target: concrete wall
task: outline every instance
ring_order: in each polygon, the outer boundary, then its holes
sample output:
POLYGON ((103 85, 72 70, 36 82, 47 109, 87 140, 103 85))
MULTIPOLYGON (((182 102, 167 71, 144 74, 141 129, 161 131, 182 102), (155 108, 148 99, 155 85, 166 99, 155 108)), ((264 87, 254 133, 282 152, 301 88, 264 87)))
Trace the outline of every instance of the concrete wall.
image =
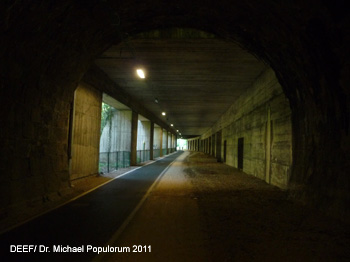
POLYGON ((163 134, 162 143, 162 150, 166 150, 167 148, 167 143, 168 139, 167 141, 168 137, 167 132, 164 128, 163 130, 163 134))
POLYGON ((149 121, 142 121, 138 120, 138 124, 137 141, 137 150, 149 150, 150 148, 150 134, 151 122, 149 121))
POLYGON ((172 148, 172 134, 168 132, 168 149, 172 148))
POLYGON ((162 135, 161 128, 159 127, 155 127, 154 130, 154 149, 161 149, 162 145, 162 135))
POLYGON ((74 107, 72 149, 71 170, 70 179, 74 179, 92 174, 98 173, 99 149, 100 128, 101 122, 101 112, 102 96, 101 92, 86 84, 80 84, 75 92, 74 107))
POLYGON ((112 119, 111 123, 108 121, 102 132, 100 143, 100 152, 108 152, 127 151, 131 151, 131 124, 132 110, 119 110, 115 109, 112 119))
POLYGON ((204 153, 204 146, 202 149, 202 143, 204 143, 204 140, 201 140, 201 137, 198 137, 194 138, 188 139, 189 150, 192 151, 203 151, 204 153))
POLYGON ((177 146, 177 142, 176 135, 172 134, 172 148, 175 148, 175 150, 177 146))
POLYGON ((202 136, 202 140, 211 136, 212 144, 212 150, 211 154, 215 152, 218 141, 213 141, 219 137, 215 135, 220 130, 222 135, 220 143, 221 145, 221 156, 223 160, 223 156, 225 139, 227 144, 226 153, 226 164, 236 167, 238 167, 238 138, 244 138, 243 159, 243 171, 282 188, 286 188, 290 177, 292 160, 292 137, 291 114, 289 103, 284 94, 279 84, 273 71, 269 68, 255 81, 251 88, 236 101, 211 129, 202 136))

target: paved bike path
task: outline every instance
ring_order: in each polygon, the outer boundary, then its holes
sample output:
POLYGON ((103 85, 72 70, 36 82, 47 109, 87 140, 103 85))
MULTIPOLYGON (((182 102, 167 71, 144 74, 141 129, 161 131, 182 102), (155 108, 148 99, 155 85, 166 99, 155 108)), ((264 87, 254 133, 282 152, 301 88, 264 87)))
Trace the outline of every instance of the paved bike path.
POLYGON ((98 254, 91 251, 87 252, 87 246, 90 245, 94 247, 103 247, 134 209, 158 177, 182 152, 180 151, 141 168, 135 170, 97 189, 82 197, 16 228, 10 231, 0 235, 0 246, 1 250, 0 261, 31 261, 35 259, 37 261, 70 261, 76 259, 80 261, 89 261, 98 254), (67 247, 76 247, 76 252, 83 246, 84 252, 69 253, 61 252, 53 252, 53 245, 67 247), (26 250, 32 252, 10 252, 10 245, 33 245, 34 249, 26 250), (38 252, 44 250, 46 247, 48 252, 38 252))

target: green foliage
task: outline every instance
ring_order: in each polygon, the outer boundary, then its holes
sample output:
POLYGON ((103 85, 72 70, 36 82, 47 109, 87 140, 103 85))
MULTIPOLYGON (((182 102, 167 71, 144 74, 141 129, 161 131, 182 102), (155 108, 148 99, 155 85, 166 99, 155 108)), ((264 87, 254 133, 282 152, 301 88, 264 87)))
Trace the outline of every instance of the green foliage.
POLYGON ((114 108, 105 103, 102 103, 101 123, 101 125, 100 135, 102 135, 102 132, 107 123, 112 120, 113 113, 115 110, 114 108))

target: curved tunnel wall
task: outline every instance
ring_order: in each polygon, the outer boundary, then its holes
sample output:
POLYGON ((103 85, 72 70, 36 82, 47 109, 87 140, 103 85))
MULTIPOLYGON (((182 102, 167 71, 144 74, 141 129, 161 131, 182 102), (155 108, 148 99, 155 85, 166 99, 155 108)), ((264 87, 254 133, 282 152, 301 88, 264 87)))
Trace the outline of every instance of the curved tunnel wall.
POLYGON ((226 39, 238 41, 244 47, 268 63, 275 72, 291 105, 293 137, 293 165, 290 188, 293 195, 299 199, 304 199, 338 216, 349 216, 346 207, 350 204, 348 168, 349 164, 349 92, 350 72, 348 47, 350 43, 349 34, 349 17, 343 4, 324 1, 296 1, 285 3, 273 1, 177 1, 171 4, 146 0, 141 6, 132 0, 115 3, 95 1, 73 3, 63 0, 56 4, 45 1, 37 1, 33 3, 1 2, 1 73, 1 145, 1 197, 1 206, 4 208, 60 190, 68 185, 68 162, 67 157, 69 108, 73 98, 73 93, 79 81, 96 56, 114 42, 119 42, 124 33, 132 34, 153 29, 175 26, 192 27, 212 32, 226 39))

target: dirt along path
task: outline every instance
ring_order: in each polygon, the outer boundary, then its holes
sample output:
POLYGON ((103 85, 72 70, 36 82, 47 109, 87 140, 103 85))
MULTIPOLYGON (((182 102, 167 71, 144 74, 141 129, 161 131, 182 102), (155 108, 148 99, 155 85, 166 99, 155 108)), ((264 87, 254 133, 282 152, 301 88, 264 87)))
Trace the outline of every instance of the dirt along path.
POLYGON ((151 252, 132 253, 116 253, 105 256, 103 261, 350 261, 350 253, 347 249, 350 245, 348 226, 323 215, 316 210, 288 200, 286 192, 265 183, 236 169, 217 162, 211 157, 202 153, 185 152, 173 164, 163 176, 159 183, 153 188, 144 203, 119 237, 112 246, 130 247, 134 245, 151 246, 151 252))
POLYGON ((288 200, 287 193, 256 178, 226 165, 213 162, 213 158, 201 153, 192 153, 186 160, 187 169, 185 170, 193 185, 198 201, 197 203, 200 211, 201 224, 205 233, 210 236, 210 250, 212 261, 350 261, 350 230, 349 226, 325 216, 316 210, 288 200))

